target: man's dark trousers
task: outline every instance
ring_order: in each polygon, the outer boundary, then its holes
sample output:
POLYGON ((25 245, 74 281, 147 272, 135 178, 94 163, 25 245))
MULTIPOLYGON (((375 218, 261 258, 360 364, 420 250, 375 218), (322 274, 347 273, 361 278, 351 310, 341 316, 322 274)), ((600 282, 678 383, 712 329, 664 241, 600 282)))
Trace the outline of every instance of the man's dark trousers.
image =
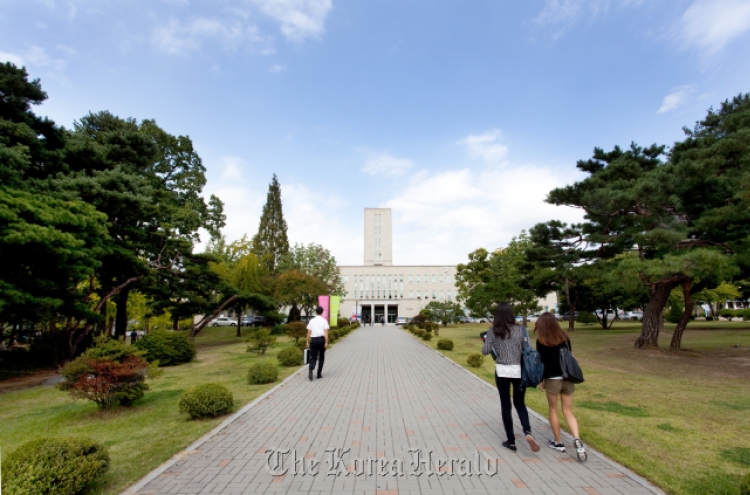
POLYGON ((321 375, 324 362, 325 350, 325 337, 321 336, 322 337, 312 337, 310 341, 310 347, 309 370, 314 371, 317 361, 318 367, 317 374, 319 378, 321 375))

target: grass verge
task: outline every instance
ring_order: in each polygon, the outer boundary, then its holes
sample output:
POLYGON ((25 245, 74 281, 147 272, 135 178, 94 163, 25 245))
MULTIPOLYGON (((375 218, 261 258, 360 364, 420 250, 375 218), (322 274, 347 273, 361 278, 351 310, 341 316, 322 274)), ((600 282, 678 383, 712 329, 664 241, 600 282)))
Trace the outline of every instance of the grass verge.
MULTIPOLYGON (((693 322, 683 336, 683 347, 690 350, 677 354, 657 350, 639 351, 632 346, 640 331, 639 323, 625 322, 605 331, 592 325, 581 325, 571 336, 574 354, 583 368, 587 382, 577 386, 574 410, 585 442, 675 495, 739 495, 740 477, 749 473, 748 448, 750 440, 750 390, 747 385, 750 375, 750 329, 747 322, 693 322)), ((452 351, 437 350, 494 386, 494 364, 489 358, 478 368, 468 367, 466 356, 481 351, 482 343, 478 333, 488 328, 485 324, 441 327, 436 338, 426 344, 436 349, 439 338, 449 338, 455 343, 452 351)), ((542 392, 534 389, 527 392, 527 404, 542 415, 547 416, 546 398, 542 392)), ((668 346, 671 335, 667 332, 660 337, 663 346, 668 346)))
POLYGON ((110 470, 96 482, 89 492, 99 494, 117 494, 222 422, 226 416, 208 420, 190 420, 187 414, 179 414, 178 401, 184 390, 201 383, 214 382, 227 386, 233 394, 236 411, 296 371, 298 367, 279 367, 279 381, 265 385, 248 385, 247 370, 250 364, 264 359, 278 365, 276 354, 291 343, 287 336, 278 337, 277 344, 262 355, 246 352, 245 338, 251 330, 242 328, 243 338, 236 337, 236 328, 205 328, 196 340, 198 351, 197 358, 189 364, 164 368, 163 376, 149 383, 151 388, 143 399, 130 408, 123 408, 113 411, 100 411, 94 403, 71 400, 67 393, 50 386, 41 386, 0 394, 0 447, 3 453, 9 453, 21 444, 34 439, 56 436, 88 436, 108 446, 111 458, 110 470))

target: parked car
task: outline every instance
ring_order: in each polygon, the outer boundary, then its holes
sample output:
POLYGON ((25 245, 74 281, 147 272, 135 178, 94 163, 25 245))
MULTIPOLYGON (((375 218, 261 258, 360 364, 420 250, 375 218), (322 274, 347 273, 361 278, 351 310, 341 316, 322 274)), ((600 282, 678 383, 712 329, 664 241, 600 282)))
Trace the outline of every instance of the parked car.
POLYGON ((462 323, 473 323, 475 322, 474 318, 473 318, 469 316, 463 316, 459 318, 461 324, 462 323))
POLYGON ((245 327, 250 326, 252 326, 253 321, 253 317, 251 316, 246 316, 248 317, 243 317, 241 321, 241 326, 245 327))
POLYGON ((643 318, 643 312, 641 311, 628 311, 623 315, 622 319, 627 320, 637 321, 641 321, 643 318))
POLYGON ((488 319, 485 317, 481 317, 477 318, 474 318, 474 323, 488 323, 488 319))
MULTIPOLYGON (((612 319, 622 318, 624 314, 623 310, 606 309, 606 317, 608 321, 612 321, 612 319)), ((599 319, 603 319, 603 312, 600 310, 596 310, 595 313, 599 319)))
POLYGON ((404 325, 408 323, 408 319, 405 317, 398 317, 395 323, 397 325, 395 326, 404 325))
MULTIPOLYGON (((558 321, 569 321, 570 317, 570 313, 568 311, 567 313, 559 314, 557 316, 558 321)), ((579 312, 577 311, 575 312, 574 313, 574 319, 578 317, 579 312)))
POLYGON ((265 317, 256 315, 256 316, 251 317, 253 318, 252 323, 251 325, 255 327, 261 327, 266 325, 266 321, 265 317))
POLYGON ((211 324, 211 326, 215 327, 224 326, 236 326, 237 324, 236 319, 227 317, 216 317, 211 324))

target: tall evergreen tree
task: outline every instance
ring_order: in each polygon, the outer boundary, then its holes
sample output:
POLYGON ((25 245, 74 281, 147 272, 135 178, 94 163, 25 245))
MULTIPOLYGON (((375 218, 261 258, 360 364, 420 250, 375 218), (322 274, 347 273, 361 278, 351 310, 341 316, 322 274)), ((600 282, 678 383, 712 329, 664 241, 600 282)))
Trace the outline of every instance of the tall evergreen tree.
POLYGON ((280 185, 274 173, 267 195, 267 201, 263 209, 257 234, 253 237, 252 250, 261 260, 271 274, 276 273, 276 266, 279 258, 289 251, 289 243, 287 235, 287 225, 283 216, 280 185))

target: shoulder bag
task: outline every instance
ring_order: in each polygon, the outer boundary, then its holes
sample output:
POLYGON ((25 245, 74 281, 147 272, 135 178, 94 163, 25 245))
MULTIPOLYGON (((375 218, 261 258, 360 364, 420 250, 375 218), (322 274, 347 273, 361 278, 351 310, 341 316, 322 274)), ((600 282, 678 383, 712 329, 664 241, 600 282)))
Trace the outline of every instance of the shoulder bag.
POLYGON ((577 361, 572 355, 569 343, 566 345, 561 346, 559 350, 560 356, 560 366, 563 378, 576 384, 584 382, 583 372, 577 361))

